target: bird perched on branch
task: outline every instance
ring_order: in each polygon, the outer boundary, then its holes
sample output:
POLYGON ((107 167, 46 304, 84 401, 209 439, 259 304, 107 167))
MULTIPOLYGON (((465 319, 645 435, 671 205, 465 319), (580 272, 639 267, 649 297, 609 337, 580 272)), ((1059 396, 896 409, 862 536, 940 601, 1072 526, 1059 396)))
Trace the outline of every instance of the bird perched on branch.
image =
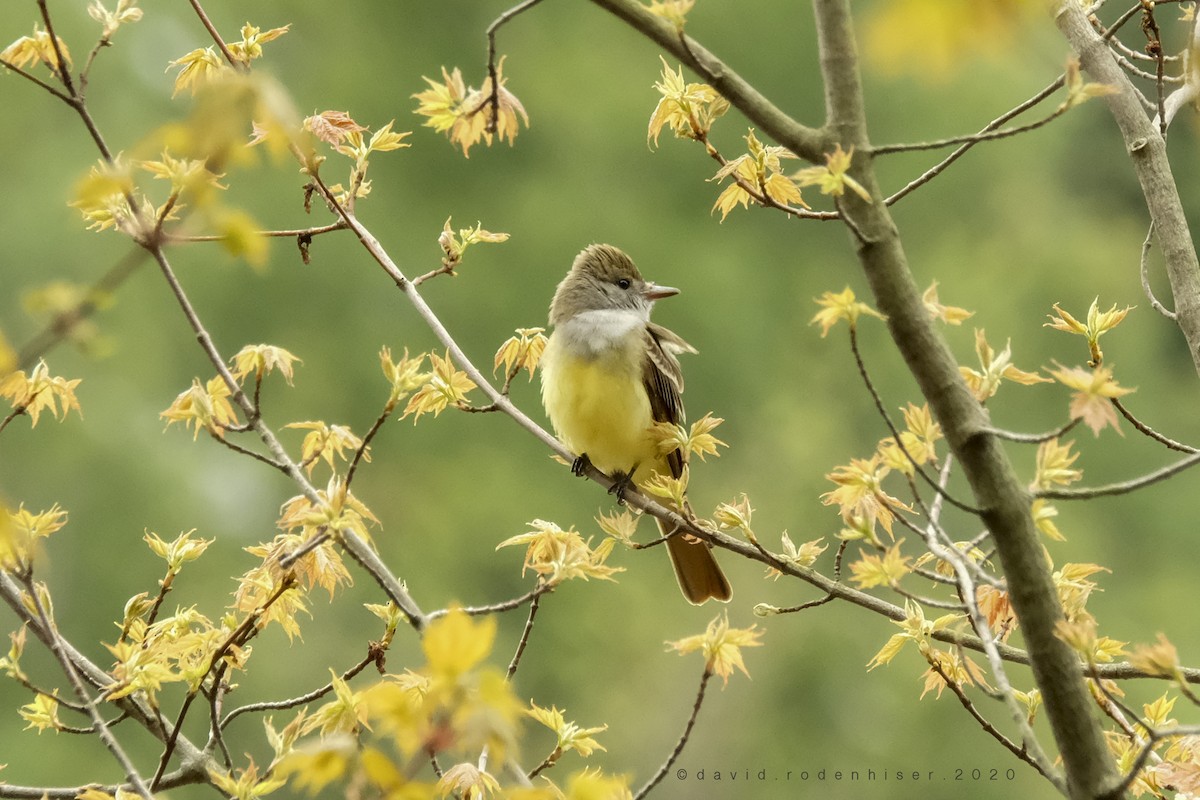
MULTIPOLYGON (((682 475, 686 453, 678 449, 662 455, 651 430, 655 422, 678 424, 685 418, 682 403, 683 379, 677 355, 697 351, 674 332, 649 320, 655 301, 678 294, 678 289, 647 282, 628 255, 611 245, 593 244, 579 253, 566 277, 558 286, 551 305, 549 321, 553 330, 541 360, 542 400, 557 436, 577 457, 572 469, 580 475, 588 462, 617 481, 617 494, 630 484, 641 487, 655 472, 677 478, 682 475)), ((707 542, 683 533, 673 533, 666 543, 680 588, 689 602, 699 605, 711 598, 728 602, 732 591, 707 542)), ((664 536, 673 532, 669 526, 657 520, 664 536)), ((684 514, 686 507, 673 509, 684 514)))

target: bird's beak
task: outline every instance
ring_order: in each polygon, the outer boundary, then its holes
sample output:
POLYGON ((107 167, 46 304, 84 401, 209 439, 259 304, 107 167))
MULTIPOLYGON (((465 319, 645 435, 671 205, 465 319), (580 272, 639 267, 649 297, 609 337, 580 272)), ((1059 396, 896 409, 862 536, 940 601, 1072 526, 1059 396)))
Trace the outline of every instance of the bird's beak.
POLYGON ((642 293, 647 300, 653 301, 679 294, 679 289, 673 287, 663 286, 652 283, 647 283, 642 293))

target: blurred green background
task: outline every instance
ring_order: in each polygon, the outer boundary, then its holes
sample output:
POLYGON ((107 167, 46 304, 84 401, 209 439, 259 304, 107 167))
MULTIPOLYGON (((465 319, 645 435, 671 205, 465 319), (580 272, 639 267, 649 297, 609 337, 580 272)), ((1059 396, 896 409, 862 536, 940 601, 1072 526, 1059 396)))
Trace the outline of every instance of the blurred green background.
MULTIPOLYGON (((285 84, 302 114, 345 109, 360 123, 414 131, 411 149, 374 157, 361 217, 410 277, 439 266, 442 222, 512 233, 508 244, 473 247, 459 277, 428 282, 423 294, 479 366, 515 328, 543 325, 551 293, 577 251, 594 240, 618 244, 655 280, 684 290, 655 313, 701 351, 685 362, 689 416, 721 415, 728 451, 694 470, 691 498, 701 514, 745 491, 755 507, 754 528, 770 547, 784 528, 796 543, 837 533, 839 518, 819 501, 831 467, 868 454, 885 432, 858 380, 842 328, 823 341, 809 323, 822 291, 865 287, 843 229, 757 210, 712 216, 714 165, 695 144, 665 137, 653 152, 644 139, 660 68, 657 49, 589 3, 547 2, 501 30, 507 76, 533 120, 515 144, 473 149, 469 160, 412 114, 422 77, 458 65, 473 86, 484 78, 485 29, 508 3, 471 1, 316 4, 210 1, 205 8, 230 41, 243 23, 292 27, 257 64, 285 84)), ((155 589, 162 563, 140 541, 146 529, 168 538, 191 528, 217 543, 185 571, 167 602, 220 616, 238 576, 257 561, 241 549, 273 536, 278 509, 296 488, 264 466, 164 424, 158 415, 192 380, 212 373, 160 275, 144 265, 97 318, 107 353, 94 357, 62 345, 46 357, 53 373, 79 379, 83 419, 12 424, 0 440, 0 491, 8 504, 69 509, 71 523, 49 541, 38 574, 51 585, 62 632, 102 665, 128 596, 155 589)), ((964 364, 974 364, 972 328, 984 327, 997 349, 1011 338, 1015 364, 1027 370, 1085 360, 1083 341, 1041 327, 1053 302, 1081 315, 1092 300, 1139 307, 1103 344, 1134 409, 1165 434, 1196 441, 1195 377, 1181 337, 1143 298, 1136 268, 1147 217, 1116 130, 1099 102, 1032 134, 983 146, 894 209, 918 282, 940 281, 942 301, 976 310, 974 319, 947 333, 964 364)), ((766 646, 745 652, 749 673, 711 691, 694 735, 657 797, 987 798, 1051 796, 1049 786, 995 745, 950 696, 918 702, 924 664, 913 651, 868 675, 864 666, 896 628, 856 607, 835 603, 795 616, 754 619, 754 604, 794 605, 818 595, 800 582, 764 580, 762 567, 723 557, 737 594, 728 611, 732 625, 760 625, 766 646), (921 783, 895 781, 894 770, 922 772, 921 783), (835 771, 860 771, 860 783, 833 780, 835 771)), ((356 481, 356 492, 382 520, 378 548, 424 608, 494 602, 524 593, 519 551, 493 549, 537 517, 601 536, 591 517, 613 505, 598 487, 573 478, 506 417, 450 413, 386 426, 356 481)), ((365 432, 386 399, 377 350, 430 350, 437 342, 349 233, 319 237, 305 266, 289 241, 273 241, 268 269, 257 273, 210 244, 175 249, 174 265, 223 354, 266 341, 303 357, 293 390, 274 377, 265 386, 265 418, 272 426, 317 418, 365 432)), ((567 584, 545 600, 516 682, 517 696, 560 707, 583 726, 609 724, 593 764, 632 775, 635 789, 665 760, 690 711, 702 661, 665 652, 664 641, 699 633, 720 609, 683 603, 662 552, 617 552, 618 583, 567 584)), ((22 309, 22 294, 55 279, 89 284, 132 248, 120 235, 89 233, 67 201, 97 154, 75 115, 27 82, 10 74, 0 79, 4 214, 0 283, 0 326, 18 347, 41 328, 22 309)), ((1200 662, 1200 633, 1194 625, 1194 474, 1128 497, 1060 507, 1067 542, 1048 545, 1054 562, 1094 562, 1114 569, 1090 604, 1105 635, 1138 642, 1167 631, 1187 664, 1200 662)), ((873 142, 914 141, 974 131, 1058 75, 1068 51, 1047 22, 1016 37, 1007 52, 932 83, 869 71, 865 77, 873 142)), ((800 121, 819 125, 824 108, 809 8, 776 0, 708 1, 691 13, 688 30, 800 121)), ((167 62, 210 42, 186 4, 154 4, 97 59, 88 97, 112 149, 131 150, 148 131, 187 112, 188 97, 173 98, 167 62)), ((379 626, 360 604, 381 598, 361 571, 331 605, 317 595, 301 642, 267 630, 230 704, 298 695, 359 660, 379 626)), ((19 784, 58 785, 117 780, 118 771, 94 739, 23 731, 16 709, 31 698, 7 679, 0 688, 0 777, 19 784)), ((272 228, 324 223, 324 213, 305 216, 296 166, 267 163, 229 175, 230 197, 272 228)), ((1126 428, 1126 435, 1075 433, 1089 485, 1125 478, 1173 459, 1126 428)), ((1043 431, 1064 421, 1068 395, 1060 386, 1005 386, 989 407, 998 426, 1043 431)), ((891 409, 919 397, 879 323, 862 324, 864 355, 891 409)), ((52 4, 59 32, 82 61, 97 28, 76 2, 52 4)), ((939 158, 928 153, 882 159, 884 186, 893 191, 939 158)), ((258 721, 244 716, 231 729, 232 751, 268 760, 258 721)), ((9 5, 0 26, 4 44, 30 32, 37 14, 33 2, 9 5)), ((1182 122, 1172 139, 1176 175, 1195 173, 1194 128, 1182 122)), ((525 620, 522 610, 502 616, 494 663, 506 664, 525 620)), ((715 141, 731 157, 740 152, 746 124, 733 112, 716 127, 715 141)), ((417 643, 402 630, 387 663, 394 672, 419 660, 417 643)), ((536 385, 519 378, 513 399, 542 421, 536 385)), ((525 760, 534 765, 554 743, 530 727, 525 760)), ((25 671, 51 675, 50 659, 31 645, 25 671)), ((158 752, 148 736, 128 737, 142 765, 158 752)), ((1033 447, 1012 448, 1023 475, 1033 477, 1033 447)), ((1145 683, 1127 687, 1135 707, 1161 691, 1145 683)), ((980 706, 1008 731, 1002 706, 982 697, 980 706)), ((344 163, 331 157, 323 174, 344 181, 344 163)), ((585 764, 568 754, 557 769, 561 777, 585 764)), ((1195 217, 1198 197, 1189 185, 1182 194, 1195 217)), ((302 431, 280 435, 298 453, 302 431)), ((1028 672, 1013 668, 1013 681, 1028 689, 1028 672)), ((979 532, 959 518, 957 539, 979 532)), ((203 742, 198 713, 188 730, 203 742)), ((865 19, 877 6, 854 4, 865 19)))

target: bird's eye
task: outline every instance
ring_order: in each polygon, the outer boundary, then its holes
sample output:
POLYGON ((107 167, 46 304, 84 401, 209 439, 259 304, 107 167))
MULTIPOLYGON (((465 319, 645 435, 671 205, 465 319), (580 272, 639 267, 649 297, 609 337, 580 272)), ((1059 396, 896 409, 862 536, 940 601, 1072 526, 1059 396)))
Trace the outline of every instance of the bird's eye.
POLYGON ((616 283, 620 289, 625 290, 629 289, 632 283, 630 279, 626 278, 621 278, 616 281, 616 283))

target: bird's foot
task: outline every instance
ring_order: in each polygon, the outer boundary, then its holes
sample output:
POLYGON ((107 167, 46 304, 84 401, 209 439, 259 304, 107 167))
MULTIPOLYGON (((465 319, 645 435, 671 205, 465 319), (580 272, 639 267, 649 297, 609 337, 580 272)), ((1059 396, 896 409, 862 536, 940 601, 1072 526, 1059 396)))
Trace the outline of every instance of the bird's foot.
POLYGON ((578 477, 583 477, 587 469, 592 465, 590 460, 585 452, 575 458, 571 465, 571 472, 578 477))
POLYGON ((618 472, 614 472, 611 477, 614 482, 607 492, 615 497, 619 505, 626 505, 626 493, 634 486, 632 478, 632 473, 618 472))

